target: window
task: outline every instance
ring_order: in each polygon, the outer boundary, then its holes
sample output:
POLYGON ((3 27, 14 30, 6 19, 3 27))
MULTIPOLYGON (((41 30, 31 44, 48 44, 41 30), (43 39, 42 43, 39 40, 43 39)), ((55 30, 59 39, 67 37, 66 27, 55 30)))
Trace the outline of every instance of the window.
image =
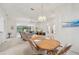
POLYGON ((17 32, 25 32, 23 31, 27 32, 31 31, 31 27, 29 26, 17 26, 17 32))

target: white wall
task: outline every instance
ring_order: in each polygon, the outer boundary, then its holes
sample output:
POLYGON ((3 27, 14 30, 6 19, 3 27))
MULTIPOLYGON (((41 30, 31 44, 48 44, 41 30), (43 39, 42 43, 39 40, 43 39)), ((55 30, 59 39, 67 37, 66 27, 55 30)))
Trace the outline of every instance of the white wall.
POLYGON ((6 29, 7 33, 12 33, 12 37, 16 37, 16 20, 13 18, 9 18, 8 17, 7 22, 6 26, 7 24, 6 29), (13 30, 12 28, 13 26, 13 30))
POLYGON ((54 23, 56 24, 56 29, 55 38, 61 41, 62 42, 64 43, 62 44, 71 43, 72 45, 72 50, 76 52, 79 52, 79 46, 78 48, 79 42, 78 44, 79 40, 79 27, 67 28, 63 28, 62 26, 63 22, 71 21, 72 20, 76 18, 78 18, 79 20, 79 4, 68 4, 64 5, 62 7, 58 8, 57 13, 56 11, 57 17, 58 18, 56 18, 54 23))
MULTIPOLYGON (((3 17, 4 21, 4 35, 3 33, 4 36, 2 37, 6 39, 8 36, 7 34, 10 32, 11 32, 13 37, 17 36, 16 35, 16 26, 15 28, 16 24, 16 20, 13 18, 9 17, 5 11, 1 8, 0 9, 0 15, 3 17), (12 25, 14 29, 13 30, 11 29, 12 25)), ((3 39, 2 38, 2 40, 3 40, 3 39)))
POLYGON ((3 26, 3 32, 0 36, 0 42, 4 40, 6 37, 6 27, 5 29, 6 25, 6 21, 5 23, 6 19, 4 18, 6 18, 4 14, 4 13, 0 7, 0 15, 3 19, 3 23, 4 21, 2 28, 3 26), (2 36, 2 37, 1 38, 1 36, 2 36))

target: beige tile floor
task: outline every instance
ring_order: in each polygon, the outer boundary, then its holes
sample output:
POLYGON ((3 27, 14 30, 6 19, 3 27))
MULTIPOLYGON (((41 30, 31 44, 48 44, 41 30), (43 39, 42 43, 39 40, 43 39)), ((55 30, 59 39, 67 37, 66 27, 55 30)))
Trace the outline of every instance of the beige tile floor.
POLYGON ((20 39, 7 39, 7 41, 4 41, 0 46, 0 55, 19 55, 21 54, 26 55, 24 54, 28 55, 26 54, 32 54, 33 52, 28 42, 25 42, 20 39))
MULTIPOLYGON (((32 50, 28 42, 21 41, 23 40, 19 38, 19 39, 12 38, 10 39, 6 39, 6 41, 5 41, 1 44, 0 45, 0 55, 29 55, 38 54, 38 53, 32 50)), ((69 54, 74 55, 74 53, 70 51, 71 52, 66 53, 69 55, 69 54)))

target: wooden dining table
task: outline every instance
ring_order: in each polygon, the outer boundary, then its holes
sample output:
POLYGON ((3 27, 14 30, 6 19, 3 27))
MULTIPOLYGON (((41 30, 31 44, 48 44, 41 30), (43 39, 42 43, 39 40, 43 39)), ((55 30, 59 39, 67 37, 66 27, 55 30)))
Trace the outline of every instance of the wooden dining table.
POLYGON ((39 48, 48 50, 52 50, 58 47, 59 45, 60 47, 60 42, 57 41, 52 39, 53 40, 48 39, 50 40, 46 39, 44 40, 43 40, 38 44, 37 44, 39 48))
POLYGON ((44 36, 42 35, 33 35, 31 38, 33 41, 39 39, 40 38, 44 38, 44 36))
POLYGON ((54 39, 48 38, 46 38, 42 40, 36 40, 36 39, 35 37, 35 41, 33 37, 34 42, 37 41, 39 41, 39 43, 36 43, 39 48, 45 50, 47 50, 47 54, 48 53, 52 51, 58 47, 60 46, 60 42, 54 39))

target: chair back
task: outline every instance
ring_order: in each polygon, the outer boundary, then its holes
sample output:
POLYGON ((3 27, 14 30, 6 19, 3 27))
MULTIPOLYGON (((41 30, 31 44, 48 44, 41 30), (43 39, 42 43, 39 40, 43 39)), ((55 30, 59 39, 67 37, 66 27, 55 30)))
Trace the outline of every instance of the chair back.
POLYGON ((29 40, 28 39, 25 33, 26 32, 21 32, 20 34, 22 39, 25 41, 29 40))
POLYGON ((30 39, 28 41, 30 44, 32 49, 35 50, 33 49, 38 50, 36 43, 30 39))
POLYGON ((21 32, 20 34, 22 39, 26 41, 31 38, 32 34, 31 36, 31 33, 21 32))
POLYGON ((25 31, 25 35, 29 40, 32 36, 32 33, 26 32, 25 31))
POLYGON ((66 53, 72 46, 71 44, 66 44, 68 45, 65 45, 62 49, 58 51, 56 55, 62 55, 66 53))

